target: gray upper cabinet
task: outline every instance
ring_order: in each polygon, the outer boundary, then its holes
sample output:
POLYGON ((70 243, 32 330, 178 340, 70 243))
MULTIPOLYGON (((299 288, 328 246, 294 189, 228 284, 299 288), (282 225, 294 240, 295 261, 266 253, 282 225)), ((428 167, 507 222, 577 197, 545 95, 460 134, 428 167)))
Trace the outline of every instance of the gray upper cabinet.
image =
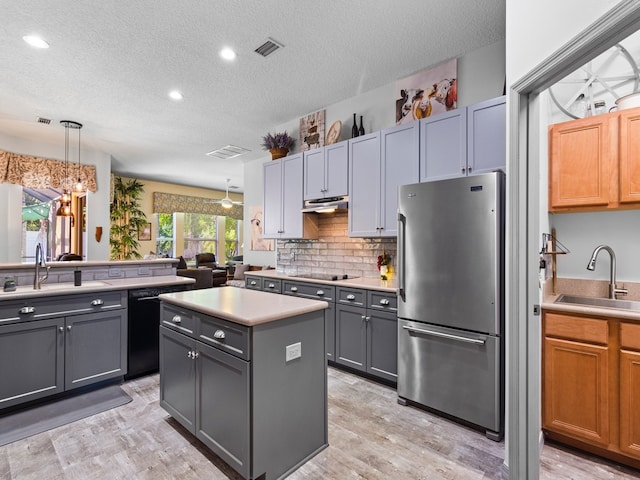
POLYGON ((301 212, 303 205, 303 154, 301 153, 264 163, 263 168, 264 193, 263 202, 264 207, 263 216, 263 237, 268 238, 309 239, 318 237, 317 224, 311 216, 304 216, 301 212))
POLYGON ((489 172, 499 169, 504 170, 506 163, 506 101, 504 96, 420 120, 420 181, 423 182, 489 172))
POLYGON ((348 193, 348 183, 347 179, 348 171, 348 142, 344 141, 339 143, 304 152, 304 200, 309 200, 340 196, 346 196, 348 193))
POLYGON ((419 182, 419 121, 400 125, 367 135, 349 140, 349 237, 371 237, 376 236, 388 237, 397 235, 397 189, 401 185, 419 182))

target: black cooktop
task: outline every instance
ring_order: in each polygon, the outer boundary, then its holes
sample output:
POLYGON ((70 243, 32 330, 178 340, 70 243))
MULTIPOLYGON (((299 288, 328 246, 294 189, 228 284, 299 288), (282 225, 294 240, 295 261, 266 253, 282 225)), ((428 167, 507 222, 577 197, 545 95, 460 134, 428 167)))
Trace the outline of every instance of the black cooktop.
POLYGON ((313 273, 305 274, 291 275, 298 278, 307 278, 319 280, 334 281, 356 278, 358 277, 346 274, 329 274, 313 273))

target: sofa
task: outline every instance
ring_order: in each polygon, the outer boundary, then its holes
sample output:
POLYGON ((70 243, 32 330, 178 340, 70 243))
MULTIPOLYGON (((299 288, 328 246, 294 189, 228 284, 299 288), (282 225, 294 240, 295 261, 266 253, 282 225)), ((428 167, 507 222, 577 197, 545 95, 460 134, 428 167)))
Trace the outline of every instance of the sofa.
POLYGON ((227 286, 232 286, 240 288, 245 288, 245 272, 265 270, 275 269, 273 268, 275 267, 265 266, 266 267, 247 264, 237 264, 235 266, 233 278, 230 278, 226 283, 227 286))

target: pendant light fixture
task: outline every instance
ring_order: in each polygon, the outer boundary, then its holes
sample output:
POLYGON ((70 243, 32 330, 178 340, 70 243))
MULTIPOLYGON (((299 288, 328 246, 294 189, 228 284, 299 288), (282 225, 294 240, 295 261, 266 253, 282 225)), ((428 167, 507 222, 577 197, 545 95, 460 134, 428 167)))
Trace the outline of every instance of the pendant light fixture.
POLYGON ((59 121, 65 128, 65 152, 64 173, 64 177, 61 183, 63 191, 60 201, 60 205, 56 212, 56 216, 66 216, 71 217, 71 225, 74 221, 74 216, 71 210, 71 189, 73 184, 73 180, 69 175, 69 129, 78 129, 78 155, 77 174, 78 182, 82 188, 80 176, 80 129, 82 128, 82 124, 74 121, 66 120, 59 121))

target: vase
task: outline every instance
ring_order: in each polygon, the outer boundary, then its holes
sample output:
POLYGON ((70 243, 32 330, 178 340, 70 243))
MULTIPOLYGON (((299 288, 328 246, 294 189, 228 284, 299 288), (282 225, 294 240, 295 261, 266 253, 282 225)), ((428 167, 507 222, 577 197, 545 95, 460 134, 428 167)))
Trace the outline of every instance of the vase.
POLYGON ((360 116, 359 137, 365 135, 365 130, 363 126, 363 116, 360 116))
POLYGON ((358 128, 356 120, 356 113, 354 113, 353 116, 352 136, 352 138, 354 138, 358 136, 358 128))
POLYGON ((289 149, 282 147, 275 147, 268 150, 271 154, 273 160, 275 160, 284 157, 288 154, 289 149))

